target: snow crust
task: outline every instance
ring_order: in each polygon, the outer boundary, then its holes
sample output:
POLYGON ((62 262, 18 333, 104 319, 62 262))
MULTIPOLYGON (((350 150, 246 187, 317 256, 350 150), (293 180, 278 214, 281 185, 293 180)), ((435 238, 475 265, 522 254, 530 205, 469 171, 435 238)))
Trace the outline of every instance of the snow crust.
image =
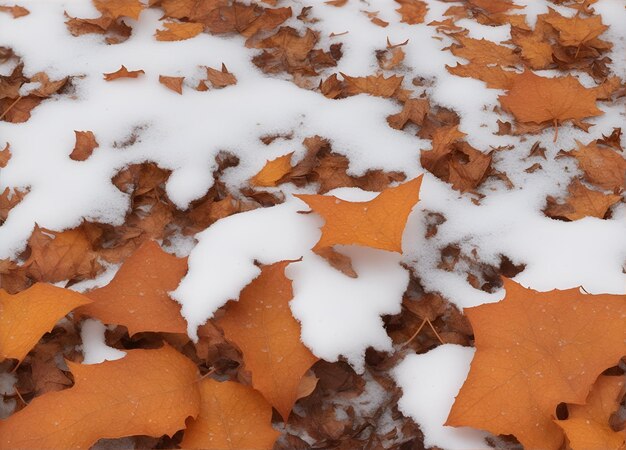
POLYGON ((106 361, 111 361, 123 358, 127 353, 111 347, 105 344, 105 335, 106 327, 100 321, 92 319, 88 319, 82 322, 81 329, 82 350, 84 358, 83 364, 97 364, 106 361))
POLYGON ((404 393, 398 403, 399 410, 419 424, 424 436, 424 447, 436 446, 448 450, 477 450, 490 448, 483 439, 490 434, 481 431, 463 427, 457 428, 444 425, 455 398, 467 375, 475 349, 454 344, 443 344, 424 354, 413 354, 406 357, 393 369, 393 377, 404 393))

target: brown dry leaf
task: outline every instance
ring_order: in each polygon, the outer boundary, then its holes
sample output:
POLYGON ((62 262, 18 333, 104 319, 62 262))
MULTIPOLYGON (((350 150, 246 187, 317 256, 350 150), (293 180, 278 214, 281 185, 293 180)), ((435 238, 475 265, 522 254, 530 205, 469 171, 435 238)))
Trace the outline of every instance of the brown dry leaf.
POLYGON ((275 34, 256 43, 255 48, 269 49, 253 58, 253 62, 264 71, 270 73, 274 73, 285 71, 290 73, 299 72, 310 75, 315 75, 316 73, 308 58, 318 40, 317 34, 308 27, 301 37, 298 31, 290 27, 281 27, 275 34))
POLYGON ((603 113, 596 105, 596 96, 593 90, 584 88, 576 78, 570 75, 565 77, 549 78, 540 77, 528 70, 514 78, 512 86, 507 94, 499 97, 500 102, 503 108, 515 116, 518 121, 535 123, 552 122, 556 124, 571 119, 582 119, 588 117, 597 116, 603 113))
POLYGON ((600 376, 592 388, 585 405, 568 405, 568 419, 555 421, 564 431, 569 442, 569 447, 573 450, 622 450, 626 436, 625 431, 618 432, 614 431, 609 424, 610 416, 618 410, 624 386, 624 376, 600 376))
POLYGON ((169 89, 181 95, 182 95, 183 83, 185 77, 176 77, 160 75, 159 78, 159 82, 169 89))
POLYGON ((23 266, 27 271, 28 275, 35 280, 54 283, 67 280, 92 278, 98 273, 101 267, 97 260, 98 256, 93 250, 91 240, 84 227, 77 228, 59 232, 52 231, 36 226, 29 239, 28 244, 31 253, 29 258, 24 262, 23 266))
POLYGON ((197 418, 189 422, 181 444, 182 448, 200 448, 210 450, 233 450, 246 449, 271 450, 280 433, 272 428, 272 407, 259 392, 250 387, 231 381, 221 382, 208 378, 201 381, 199 386, 201 399, 200 404, 200 412, 197 418))
POLYGON ((553 64, 553 51, 551 45, 543 40, 543 36, 537 32, 529 33, 515 32, 513 29, 511 33, 513 43, 521 49, 521 55, 524 60, 528 62, 530 68, 537 70, 545 69, 553 64))
POLYGON ((290 153, 271 160, 268 160, 265 165, 250 181, 252 185, 260 187, 273 187, 278 185, 281 179, 292 170, 291 160, 293 152, 290 153))
POLYGON ((541 19, 556 29, 559 33, 559 41, 562 45, 577 47, 597 38, 606 31, 609 27, 602 23, 602 18, 599 14, 589 17, 583 17, 576 15, 570 18, 562 16, 554 10, 550 9, 548 14, 542 15, 541 19))
POLYGON ((583 170, 585 180, 594 185, 607 190, 617 190, 626 188, 626 159, 616 152, 608 148, 601 148, 594 140, 587 145, 578 142, 578 148, 570 153, 578 160, 579 167, 583 170))
POLYGON ((384 74, 365 76, 367 77, 351 77, 342 73, 341 73, 345 83, 344 94, 349 95, 368 94, 373 96, 377 96, 387 98, 393 96, 401 85, 403 80, 402 76, 393 75, 385 79, 384 74))
POLYGON ((16 5, 12 6, 0 6, 0 12, 5 12, 10 14, 16 19, 27 15, 30 14, 29 10, 23 7, 16 5))
POLYGON ((7 143, 4 149, 0 151, 0 168, 5 168, 7 165, 11 157, 10 144, 7 143))
POLYGON ((33 448, 58 449, 86 449, 102 438, 114 438, 137 435, 160 436, 164 434, 172 435, 185 427, 185 419, 198 415, 200 395, 197 380, 197 369, 195 364, 169 346, 154 350, 127 350, 127 355, 122 359, 89 365, 67 362, 75 380, 74 387, 61 391, 48 393, 32 400, 28 406, 0 423, 0 449, 33 448))
POLYGON ((115 19, 122 17, 128 17, 138 21, 140 14, 144 7, 144 5, 138 0, 93 0, 94 6, 105 16, 115 19))
POLYGON ((255 20, 244 30, 240 31, 241 35, 249 38, 246 42, 246 46, 253 47, 253 43, 257 35, 274 30, 276 28, 292 16, 292 12, 291 7, 284 7, 282 8, 277 8, 271 9, 267 8, 263 10, 260 16, 255 20))
POLYGON ((348 0, 328 0, 323 3, 336 7, 341 7, 347 4, 348 0))
POLYGON ((576 289, 535 292, 505 278, 506 297, 499 302, 464 309, 474 329, 476 351, 468 376, 455 401, 445 425, 468 426, 489 431, 495 434, 513 434, 525 448, 559 449, 564 439, 562 431, 553 421, 557 406, 560 402, 583 404, 595 379, 606 369, 615 365, 625 353, 626 329, 623 324, 626 313, 626 295, 587 295, 576 289))
POLYGON ((214 2, 210 2, 210 8, 213 8, 209 12, 201 17, 194 18, 195 21, 204 23, 210 32, 219 34, 224 33, 243 33, 256 20, 262 15, 263 8, 254 4, 248 5, 237 2, 215 8, 214 2))
POLYGON ((182 22, 164 22, 163 24, 166 29, 164 30, 157 30, 155 34, 157 41, 179 41, 193 38, 202 32, 204 28, 202 24, 198 23, 188 22, 180 23, 182 22))
POLYGON ((43 99, 34 95, 30 95, 25 97, 19 97, 15 99, 9 98, 4 98, 0 99, 0 120, 12 123, 22 123, 27 121, 31 115, 31 111, 41 103, 43 99))
POLYGON ((426 116, 430 110, 430 104, 428 100, 419 98, 420 99, 409 99, 404 103, 402 111, 396 114, 387 117, 387 122, 392 128, 400 130, 404 128, 408 122, 410 122, 421 127, 426 116))
POLYGON ((573 221, 581 219, 585 217, 594 217, 602 219, 605 217, 610 207, 621 200, 621 195, 607 194, 589 189, 577 180, 575 180, 568 186, 569 195, 565 203, 561 204, 557 203, 553 197, 547 197, 548 205, 545 211, 546 215, 553 218, 562 217, 573 221))
POLYGON ((481 9, 490 14, 500 14, 505 13, 512 9, 523 9, 525 6, 520 6, 508 0, 468 0, 468 2, 473 8, 477 8, 481 9))
POLYGON ((486 66, 470 63, 463 65, 457 64, 457 66, 446 66, 447 71, 454 75, 462 77, 467 77, 480 80, 486 83, 487 87, 494 89, 502 89, 507 90, 512 88, 514 80, 517 76, 516 72, 503 70, 500 66, 486 66))
POLYGON ((378 17, 379 11, 362 11, 370 20, 373 24, 383 28, 387 27, 390 23, 383 20, 378 17))
POLYGON ((29 190, 10 189, 8 186, 0 195, 0 224, 6 220, 11 209, 21 202, 29 190))
POLYGON ((376 56, 378 61, 379 67, 384 70, 393 70, 402 63, 405 57, 405 52, 400 46, 396 46, 391 48, 377 52, 376 56))
POLYGON ((514 66, 519 63, 519 59, 512 49, 485 39, 474 39, 460 34, 456 39, 460 45, 454 45, 450 47, 450 51, 456 56, 466 59, 475 64, 482 65, 488 65, 495 64, 503 67, 510 66, 514 66))
POLYGON ((176 333, 186 333, 187 325, 180 312, 180 305, 169 297, 168 292, 176 288, 187 271, 187 258, 178 258, 163 251, 157 242, 149 240, 144 243, 130 256, 126 259, 110 283, 106 286, 89 291, 85 295, 94 302, 76 310, 76 314, 94 317, 107 324, 116 324, 126 326, 130 335, 146 331, 176 333))
POLYGON ((31 77, 30 82, 36 82, 41 84, 37 89, 31 91, 29 95, 33 95, 37 97, 46 98, 52 95, 60 90, 68 82, 69 76, 55 81, 51 81, 46 73, 42 72, 39 72, 31 77))
POLYGON ((74 148, 69 156, 72 160, 77 161, 84 161, 90 157, 94 149, 98 147, 99 145, 92 131, 78 131, 74 130, 75 134, 76 140, 74 148))
POLYGON ((76 292, 42 283, 38 283, 16 295, 10 295, 0 288, 0 359, 13 358, 21 361, 45 333, 51 331, 56 323, 75 308, 90 303, 89 299, 76 292))
POLYGON ((318 359, 302 344, 300 336, 301 332, 300 325, 293 317, 288 303, 293 297, 291 280, 286 277, 284 271, 290 261, 282 261, 262 268, 260 275, 241 291, 239 301, 228 303, 224 316, 216 322, 222 328, 227 339, 237 345, 242 351, 246 369, 252 373, 252 384, 280 414, 286 423, 298 395, 298 387, 303 376, 318 359))
POLYGON ((223 88, 231 85, 235 85, 237 82, 236 76, 229 72, 226 66, 222 62, 221 70, 214 69, 210 67, 206 67, 207 73, 207 79, 211 84, 215 88, 223 88))
POLYGON ((296 196, 308 204, 311 209, 325 219, 325 223, 322 228, 322 236, 313 249, 320 249, 337 245, 359 245, 402 253, 402 236, 408 216, 419 199, 419 191, 422 180, 421 176, 394 187, 385 189, 373 200, 366 202, 351 202, 342 200, 333 196, 311 195, 301 194, 296 196))
POLYGON ((140 70, 130 71, 123 65, 116 72, 108 73, 103 74, 106 81, 111 81, 122 78, 136 78, 141 75, 145 73, 144 70, 140 70))
POLYGON ((401 6, 396 10, 402 17, 401 22, 412 24, 420 24, 424 22, 425 17, 428 10, 427 5, 424 1, 420 0, 394 0, 401 6))

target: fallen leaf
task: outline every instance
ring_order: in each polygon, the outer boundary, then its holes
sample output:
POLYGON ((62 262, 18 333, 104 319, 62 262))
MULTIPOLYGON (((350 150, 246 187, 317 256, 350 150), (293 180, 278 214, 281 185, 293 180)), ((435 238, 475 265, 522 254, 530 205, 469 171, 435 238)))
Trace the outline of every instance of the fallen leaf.
POLYGON ((562 217, 573 221, 581 219, 585 217, 594 217, 603 219, 610 207, 621 200, 621 195, 607 194, 589 189, 577 180, 575 180, 568 186, 569 195, 564 204, 558 203, 553 197, 547 197, 548 205, 545 211, 546 215, 553 218, 562 217))
POLYGON ((585 180, 603 189, 611 190, 622 189, 626 186, 626 159, 616 152, 608 148, 603 148, 597 145, 595 140, 586 145, 578 142, 578 148, 570 153, 578 160, 579 167, 583 170, 585 180))
POLYGON ((182 95, 183 83, 185 77, 175 77, 160 75, 159 78, 159 82, 169 89, 181 95, 182 95))
POLYGON ((67 361, 75 381, 74 386, 68 389, 43 395, 32 400, 27 407, 0 422, 0 449, 32 448, 61 449, 77 448, 86 449, 102 438, 114 438, 137 435, 160 436, 164 434, 172 435, 185 427, 185 420, 198 414, 200 397, 197 381, 197 368, 192 362, 169 346, 154 350, 127 350, 124 358, 99 364, 83 365, 67 361))
POLYGON ((261 187, 275 187, 281 179, 292 170, 291 160, 293 152, 284 155, 272 160, 268 160, 264 166, 250 181, 250 184, 261 187))
POLYGON ((98 147, 99 145, 92 131, 78 131, 74 130, 75 134, 76 140, 74 148, 70 155, 69 155, 72 160, 79 161, 84 161, 90 157, 94 149, 98 147))
POLYGON ((585 405, 568 405, 568 416, 567 420, 554 421, 564 430, 569 443, 569 447, 573 450, 617 450, 622 448, 626 437, 625 431, 617 432, 612 429, 609 423, 610 416, 619 409, 621 396, 624 386, 624 376, 600 376, 592 388, 585 405))
POLYGON ((215 88, 222 88, 226 87, 230 85, 235 85, 237 81, 236 77, 231 73, 230 73, 224 64, 222 64, 221 70, 217 70, 210 67, 206 67, 207 73, 207 79, 211 84, 215 88))
POLYGON ((226 313, 216 322, 224 331, 226 338, 237 345, 242 351, 246 369, 252 373, 252 384, 279 413, 286 423, 297 397, 300 381, 313 364, 318 360, 301 341, 300 335, 301 331, 300 324, 293 317, 288 303, 293 297, 291 281, 284 274, 285 269, 291 261, 282 261, 262 268, 261 274, 242 290, 238 301, 229 303, 226 307, 226 313))
POLYGON ((10 145, 7 143, 4 149, 0 151, 0 168, 5 168, 7 165, 11 157, 10 145))
POLYGON ((543 21, 549 24, 559 32, 559 41, 562 45, 577 47, 595 39, 608 30, 608 26, 603 25, 601 15, 596 15, 589 17, 582 17, 578 15, 571 17, 564 17, 555 11, 550 9, 548 14, 542 15, 543 21))
POLYGON ((485 82, 487 86, 492 89, 502 89, 507 90, 512 88, 514 80, 517 76, 516 72, 503 70, 500 66, 485 66, 472 63, 462 65, 458 64, 455 66, 446 66, 447 71, 456 76, 473 78, 485 82))
POLYGON ((107 324, 116 324, 126 326, 130 335, 146 331, 176 333, 186 333, 187 325, 180 312, 180 305, 169 297, 168 292, 176 288, 187 271, 187 258, 178 258, 163 251, 156 241, 148 240, 126 259, 110 283, 103 287, 92 290, 84 294, 94 302, 76 310, 76 314, 94 317, 107 324))
POLYGON ((163 24, 166 29, 164 30, 157 30, 155 34, 157 41, 179 41, 189 39, 195 37, 203 31, 204 27, 202 24, 190 22, 164 22, 163 24))
POLYGON ((43 72, 39 72, 31 77, 30 82, 39 83, 39 88, 32 90, 29 94, 37 97, 46 98, 52 95, 57 92, 64 87, 70 77, 66 77, 59 80, 54 81, 50 80, 47 74, 43 72))
POLYGON ((237 450, 242 449, 271 450, 280 432, 273 429, 271 424, 272 414, 272 407, 259 392, 247 386, 230 381, 221 382, 208 378, 201 381, 199 386, 201 399, 200 404, 200 412, 197 418, 189 422, 181 444, 182 448, 200 448, 210 450, 237 450))
POLYGON ((36 283, 31 287, 15 295, 10 295, 0 288, 0 359, 13 358, 21 361, 45 333, 51 331, 56 323, 75 308, 90 303, 89 299, 76 292, 42 283, 36 283))
POLYGON ((405 51, 399 46, 391 48, 377 52, 376 56, 378 61, 379 67, 384 70, 393 70, 402 63, 405 57, 405 51))
POLYGON ((517 33, 512 30, 511 34, 513 43, 521 49, 521 55, 524 60, 528 62, 530 68, 537 70, 549 68, 548 67, 553 64, 553 51, 551 45, 543 40, 543 36, 536 33, 517 33))
POLYGON ((22 123, 28 121, 31 115, 31 111, 39 105, 43 100, 42 98, 32 95, 24 97, 19 97, 15 99, 7 98, 0 99, 0 120, 12 123, 22 123))
POLYGON ((325 223, 322 228, 322 236, 313 249, 320 249, 337 245, 359 245, 402 253, 402 236, 406 222, 411 211, 419 199, 419 192, 422 180, 422 175, 395 187, 385 189, 373 200, 366 202, 353 202, 345 201, 333 196, 303 194, 295 195, 309 205, 313 211, 325 219, 325 223))
POLYGON ((511 48, 500 45, 485 39, 475 39, 461 35, 456 38, 459 44, 450 46, 450 51, 456 56, 466 59, 474 64, 483 65, 489 65, 494 64, 505 67, 508 66, 515 66, 519 61, 518 57, 511 48))
POLYGON ((16 5, 12 6, 0 6, 0 12, 6 12, 10 14, 16 19, 27 15, 30 14, 29 10, 23 7, 16 5))
POLYGON ((350 95, 367 94, 387 98, 393 96, 401 85, 404 77, 393 75, 387 78, 385 78, 382 74, 363 77, 352 77, 341 73, 342 76, 345 82, 345 94, 350 95))
POLYGON ((123 64, 120 69, 115 72, 109 73, 104 73, 104 79, 107 81, 111 81, 122 78, 136 78, 141 75, 145 73, 143 70, 129 71, 127 69, 123 64))
POLYGON ((430 110, 430 104, 428 100, 419 98, 420 99, 410 99, 405 102, 401 112, 387 117, 387 122, 392 128, 402 130, 408 122, 410 122, 421 127, 426 116, 430 110))
POLYGON ((427 5, 424 1, 420 0, 394 0, 401 6, 396 11, 402 16, 401 22, 411 24, 420 24, 424 22, 425 17, 428 10, 427 5))
POLYGON ((600 373, 616 364, 625 352, 626 330, 623 319, 626 314, 626 295, 585 295, 578 289, 544 292, 538 292, 525 288, 510 280, 504 278, 505 298, 499 302, 464 309, 474 329, 476 351, 468 376, 455 401, 446 424, 453 426, 468 426, 489 431, 495 434, 513 434, 525 448, 559 449, 564 439, 562 431, 553 421, 559 402, 583 404, 590 388, 600 373))
POLYGON ((505 13, 512 9, 522 9, 525 7, 516 4, 508 0, 468 0, 468 2, 471 6, 475 8, 479 8, 490 14, 500 14, 505 13))
POLYGON ((94 6, 104 15, 116 19, 122 17, 128 17, 137 20, 144 7, 144 5, 138 0, 93 0, 94 6))
POLYGON ((584 88, 576 78, 570 75, 565 77, 549 78, 540 77, 528 70, 513 79, 512 85, 508 93, 499 97, 500 102, 505 110, 513 114, 518 121, 535 123, 552 122, 556 124, 571 119, 582 119, 588 117, 597 116, 603 113, 596 105, 596 95, 592 90, 584 88))

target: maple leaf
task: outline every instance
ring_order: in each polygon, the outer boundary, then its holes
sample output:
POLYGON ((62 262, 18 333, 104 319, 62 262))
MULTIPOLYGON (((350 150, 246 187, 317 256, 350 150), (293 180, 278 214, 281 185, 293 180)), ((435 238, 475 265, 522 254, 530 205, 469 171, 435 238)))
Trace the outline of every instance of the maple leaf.
POLYGON ((485 39, 475 39, 461 35, 456 38, 460 45, 454 45, 449 48, 454 55, 468 60, 475 64, 484 65, 496 64, 502 66, 515 66, 519 61, 518 56, 514 53, 512 49, 485 39))
POLYGON ((543 36, 538 33, 525 33, 517 32, 512 29, 511 35, 513 43, 521 49, 521 57, 528 62, 530 68, 538 70, 547 68, 553 64, 553 51, 551 45, 543 40, 543 36))
POLYGON ((202 24, 190 22, 181 23, 177 22, 164 22, 163 24, 166 30, 157 30, 155 34, 157 41, 179 41, 189 39, 195 37, 203 31, 204 27, 202 24))
POLYGON ((291 72, 296 71, 302 71, 311 75, 316 75, 315 71, 308 60, 308 56, 313 49, 318 40, 317 34, 308 27, 302 36, 293 27, 281 27, 276 33, 262 40, 255 44, 255 48, 268 49, 261 54, 252 59, 254 63, 266 72, 273 73, 283 71, 291 72))
POLYGON ((277 185, 281 179, 292 170, 291 160, 293 152, 287 154, 274 159, 275 160, 268 160, 262 169, 250 180, 251 184, 261 187, 273 187, 277 185))
POLYGON ((575 180, 568 186, 569 196, 564 204, 557 203, 553 197, 547 197, 548 205, 545 211, 546 215, 553 217, 563 217, 573 221, 581 219, 585 217, 595 217, 603 219, 611 206, 621 200, 621 196, 613 194, 607 194, 589 189, 577 180, 575 180))
POLYGON ((482 81, 486 83, 487 87, 494 89, 503 89, 507 90, 512 88, 514 80, 517 76, 516 72, 503 70, 500 66, 487 66, 471 63, 463 65, 459 64, 453 67, 451 66, 446 66, 447 71, 456 76, 474 78, 482 81))
POLYGON ((251 26, 253 22, 261 16, 263 9, 255 4, 248 5, 234 1, 232 4, 212 9, 209 13, 200 18, 194 20, 204 23, 211 33, 233 33, 231 32, 241 33, 251 26))
POLYGON ((420 0, 395 0, 398 4, 402 5, 396 10, 402 17, 401 22, 412 24, 419 24, 424 22, 425 17, 428 10, 427 5, 424 1, 420 0))
POLYGON ((259 392, 247 386, 230 381, 219 382, 208 377, 200 382, 200 412, 196 420, 191 420, 187 427, 181 444, 182 448, 200 448, 210 450, 233 450, 246 449, 271 450, 280 432, 273 429, 271 424, 272 414, 272 407, 259 392))
POLYGON ((122 78, 136 78, 141 75, 145 73, 143 70, 129 71, 123 64, 116 72, 108 73, 103 74, 106 81, 111 81, 122 78))
POLYGON ((21 361, 45 333, 50 331, 59 320, 75 308, 90 303, 89 299, 79 293, 42 283, 37 283, 29 288, 15 295, 10 295, 0 288, 0 359, 13 358, 21 361))
POLYGON ((25 97, 19 97, 15 99, 5 98, 0 99, 0 120, 12 123, 22 123, 28 121, 31 115, 31 111, 39 105, 44 100, 41 98, 33 95, 29 95, 25 97))
POLYGON ((116 19, 120 17, 128 17, 137 20, 144 7, 144 5, 138 0, 93 0, 94 6, 104 15, 116 19))
POLYGON ((159 82, 169 89, 181 95, 182 93, 184 77, 175 77, 160 75, 159 78, 159 82))
POLYGON ((578 160, 578 163, 584 174, 585 180, 603 189, 611 190, 618 189, 623 189, 626 184, 626 159, 616 152, 610 149, 599 147, 595 140, 586 145, 578 142, 578 148, 570 153, 578 160))
POLYGON ((513 114, 518 121, 523 122, 541 123, 550 121, 556 124, 569 119, 580 119, 600 115, 604 112, 596 107, 596 94, 591 90, 584 88, 576 78, 570 75, 566 77, 548 78, 541 77, 528 70, 514 78, 511 88, 507 94, 499 97, 500 102, 505 110, 513 114))
POLYGON ((231 85, 235 85, 237 82, 236 76, 229 72, 226 66, 222 62, 221 70, 217 70, 210 67, 206 67, 207 73, 207 79, 211 84, 215 88, 223 88, 231 85))
POLYGON ((84 228, 81 227, 60 232, 51 231, 36 226, 27 243, 31 251, 30 257, 22 264, 27 270, 28 275, 37 281, 56 282, 72 279, 92 278, 102 268, 97 260, 98 254, 93 251, 91 242, 84 228))
POLYGON ((196 365, 168 345, 156 350, 128 350, 124 358, 92 365, 83 365, 68 361, 68 365, 76 383, 69 389, 45 394, 32 400, 27 407, 0 422, 0 449, 33 448, 57 449, 88 448, 101 438, 114 438, 137 435, 160 436, 164 434, 172 435, 185 426, 185 421, 189 416, 196 417, 199 411, 199 396, 196 365))
POLYGON ((395 129, 403 129, 409 121, 410 122, 421 127, 426 116, 430 110, 430 102, 426 99, 417 98, 419 99, 408 99, 404 104, 401 112, 387 117, 387 121, 390 126, 395 129))
POLYGON ((573 450, 615 450, 622 449, 626 436, 625 431, 617 432, 612 429, 609 423, 610 416, 618 410, 624 385, 624 377, 616 376, 600 376, 592 388, 585 405, 568 405, 568 419, 555 421, 564 431, 569 442, 569 447, 573 450))
POLYGON ((313 249, 320 249, 337 245, 359 245, 402 253, 402 236, 409 214, 419 199, 419 192, 422 180, 421 176, 394 187, 385 189, 373 200, 366 202, 353 202, 345 201, 333 196, 302 194, 296 196, 308 204, 311 209, 325 219, 325 223, 322 228, 322 236, 313 249))
POLYGON ((476 351, 468 376, 455 401, 446 424, 454 426, 469 426, 490 431, 495 434, 513 434, 527 448, 558 449, 563 441, 563 433, 553 421, 557 405, 562 402, 583 404, 591 386, 600 373, 617 363, 625 353, 626 330, 623 319, 626 314, 626 295, 585 295, 578 289, 544 292, 538 292, 525 288, 510 280, 504 279, 506 295, 502 301, 465 309, 474 331, 476 351))
POLYGON ((176 288, 187 271, 187 258, 178 258, 163 251, 155 241, 148 240, 144 243, 130 256, 126 259, 110 283, 104 287, 95 289, 84 294, 94 302, 77 309, 76 314, 94 317, 105 323, 123 325, 127 327, 130 335, 145 331, 177 333, 186 333, 187 325, 180 313, 180 305, 169 297, 168 292, 176 288))
POLYGON ((345 94, 350 95, 367 94, 387 98, 393 96, 401 85, 403 80, 402 76, 393 75, 385 79, 384 74, 365 76, 367 77, 352 77, 341 73, 346 85, 345 88, 345 94))
POLYGON ((76 140, 74 148, 69 156, 72 160, 77 161, 83 161, 89 158, 93 152, 93 150, 99 146, 99 145, 92 131, 75 131, 75 136, 76 140))
POLYGON ((292 316, 289 302, 293 297, 291 281, 284 274, 285 268, 292 261, 282 261, 262 268, 260 275, 241 291, 239 301, 227 304, 225 315, 217 321, 228 340, 235 343, 242 351, 246 369, 252 373, 252 384, 276 409, 286 422, 293 406, 298 397, 298 390, 301 379, 313 364, 318 360, 300 340, 301 326, 292 316))
POLYGON ((594 40, 606 31, 609 27, 602 23, 602 17, 598 15, 586 18, 576 15, 570 18, 562 16, 554 10, 550 9, 548 14, 542 15, 541 19, 552 26, 559 32, 559 42, 563 45, 576 47, 594 40))
POLYGON ((12 15, 14 19, 22 17, 27 15, 30 14, 29 10, 23 7, 16 5, 12 6, 0 6, 0 12, 4 12, 8 13, 12 15))
POLYGON ((481 9, 490 14, 500 14, 505 13, 512 9, 522 9, 525 7, 516 4, 508 0, 468 0, 468 2, 472 7, 481 9))

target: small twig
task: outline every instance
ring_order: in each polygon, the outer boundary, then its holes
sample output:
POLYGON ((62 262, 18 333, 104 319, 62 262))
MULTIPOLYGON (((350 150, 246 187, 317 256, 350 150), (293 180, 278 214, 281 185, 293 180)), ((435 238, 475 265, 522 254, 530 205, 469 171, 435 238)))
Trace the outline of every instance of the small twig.
POLYGON ((212 367, 209 371, 200 377, 197 381, 198 382, 206 378, 215 372, 215 367, 212 367))
POLYGON ((9 106, 8 107, 0 116, 0 120, 4 119, 4 118, 8 112, 24 97, 20 96, 9 106))
POLYGON ((558 119, 555 118, 554 121, 555 133, 553 141, 555 144, 558 138, 558 119))
POLYGON ((427 320, 425 317, 418 328, 408 340, 401 344, 401 347, 404 347, 410 343, 418 335, 424 326, 427 320))
POLYGON ((445 343, 436 330, 432 324, 427 318, 426 321, 434 333, 441 344, 445 344, 445 343))

